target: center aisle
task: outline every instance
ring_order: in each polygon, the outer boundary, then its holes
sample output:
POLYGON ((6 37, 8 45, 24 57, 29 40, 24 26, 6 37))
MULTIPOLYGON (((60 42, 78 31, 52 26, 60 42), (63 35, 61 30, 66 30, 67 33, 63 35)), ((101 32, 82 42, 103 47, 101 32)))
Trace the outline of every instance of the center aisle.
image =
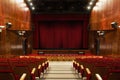
POLYGON ((76 73, 72 66, 72 61, 50 61, 49 63, 49 67, 45 73, 44 74, 42 78, 42 80, 83 80, 81 79, 80 79, 77 72, 76 73))

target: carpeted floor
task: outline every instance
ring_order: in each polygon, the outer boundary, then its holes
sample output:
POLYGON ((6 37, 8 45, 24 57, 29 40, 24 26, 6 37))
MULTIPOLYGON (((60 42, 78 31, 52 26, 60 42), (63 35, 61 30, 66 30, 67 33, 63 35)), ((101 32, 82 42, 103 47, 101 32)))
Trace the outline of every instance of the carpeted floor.
POLYGON ((79 76, 77 72, 76 73, 72 66, 72 61, 50 61, 49 64, 50 64, 48 69, 47 70, 41 78, 40 80, 82 80, 79 76))

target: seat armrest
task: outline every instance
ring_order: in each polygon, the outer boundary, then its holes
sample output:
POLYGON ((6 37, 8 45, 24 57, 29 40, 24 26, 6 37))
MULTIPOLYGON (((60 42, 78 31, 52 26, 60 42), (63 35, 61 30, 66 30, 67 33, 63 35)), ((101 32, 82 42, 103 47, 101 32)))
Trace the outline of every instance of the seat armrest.
POLYGON ((25 79, 27 75, 26 73, 23 73, 19 80, 25 80, 25 79))
POLYGON ((95 74, 95 76, 97 79, 98 80, 103 80, 101 76, 99 74, 95 74))

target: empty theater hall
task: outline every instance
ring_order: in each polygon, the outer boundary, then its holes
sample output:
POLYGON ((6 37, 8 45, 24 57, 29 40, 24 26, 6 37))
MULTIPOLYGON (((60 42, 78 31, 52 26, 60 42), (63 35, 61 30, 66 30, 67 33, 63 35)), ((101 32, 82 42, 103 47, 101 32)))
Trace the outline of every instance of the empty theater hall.
POLYGON ((120 80, 120 22, 120 0, 0 0, 0 80, 120 80))

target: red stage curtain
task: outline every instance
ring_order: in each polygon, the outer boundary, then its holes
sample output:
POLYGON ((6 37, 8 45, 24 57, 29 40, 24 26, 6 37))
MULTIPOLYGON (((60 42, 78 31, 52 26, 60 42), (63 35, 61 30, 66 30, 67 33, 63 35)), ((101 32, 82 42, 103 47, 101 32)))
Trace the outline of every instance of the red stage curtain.
MULTIPOLYGON (((82 19, 78 20, 78 17, 76 21, 75 19, 73 20, 52 20, 54 19, 50 20, 42 21, 43 20, 38 21, 38 19, 35 23, 34 22, 35 26, 34 32, 33 37, 34 35, 33 40, 33 48, 38 49, 87 49, 88 47, 88 31, 87 29, 88 21, 80 20, 82 19)), ((61 17, 60 19, 62 19, 61 17)))

